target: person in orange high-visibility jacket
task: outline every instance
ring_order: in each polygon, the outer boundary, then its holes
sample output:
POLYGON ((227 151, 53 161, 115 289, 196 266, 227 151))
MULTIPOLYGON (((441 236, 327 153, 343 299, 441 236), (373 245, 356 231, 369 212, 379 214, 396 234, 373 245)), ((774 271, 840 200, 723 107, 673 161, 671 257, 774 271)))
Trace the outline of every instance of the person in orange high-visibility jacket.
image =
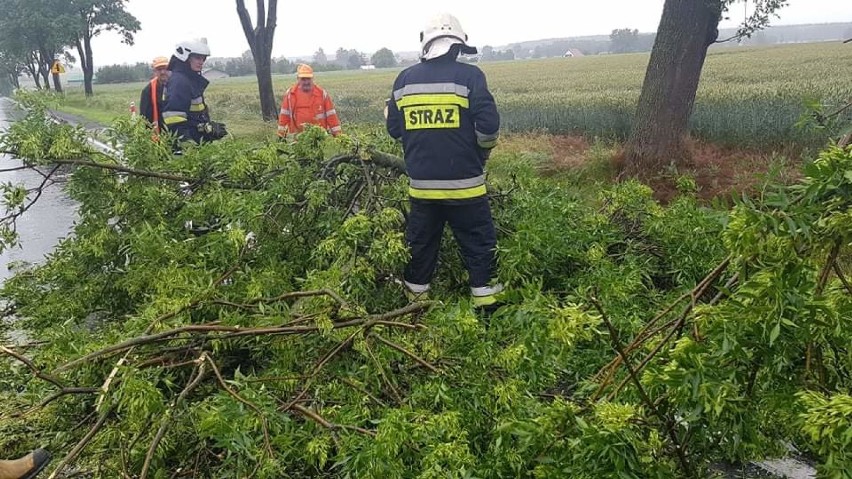
POLYGON ((165 57, 156 57, 151 64, 154 72, 154 76, 142 91, 139 106, 139 112, 150 124, 154 132, 154 138, 157 138, 163 125, 163 119, 162 115, 166 97, 166 85, 172 73, 168 69, 169 59, 165 57))
POLYGON ((317 125, 325 129, 331 134, 335 136, 339 135, 342 131, 339 118, 330 95, 313 82, 313 70, 309 65, 300 64, 297 69, 297 82, 284 94, 279 115, 278 135, 283 138, 290 134, 296 134, 302 132, 305 124, 317 125))

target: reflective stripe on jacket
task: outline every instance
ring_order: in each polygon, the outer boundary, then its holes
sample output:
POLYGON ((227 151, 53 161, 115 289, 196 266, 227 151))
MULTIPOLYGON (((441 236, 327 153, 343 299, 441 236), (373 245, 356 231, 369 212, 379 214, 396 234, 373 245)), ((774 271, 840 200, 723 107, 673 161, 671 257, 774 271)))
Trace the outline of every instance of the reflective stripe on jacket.
POLYGON ((332 100, 329 94, 317 85, 313 85, 309 103, 304 101, 304 96, 298 91, 299 87, 297 83, 287 91, 283 97, 279 114, 278 135, 282 137, 287 135, 302 132, 304 124, 315 124, 325 129, 331 134, 335 136, 342 132, 339 118, 332 100))
POLYGON ((499 116, 494 99, 488 90, 484 73, 475 66, 458 62, 452 54, 415 64, 401 72, 394 83, 391 100, 388 104, 387 130, 392 137, 402 140, 407 171, 410 178, 409 194, 412 198, 424 200, 465 200, 486 195, 484 167, 488 151, 496 145, 499 134, 499 116))
POLYGON ((199 73, 192 71, 186 63, 178 61, 172 61, 170 65, 172 69, 172 75, 169 81, 162 117, 165 127, 169 130, 177 133, 182 139, 194 141, 199 144, 203 138, 197 127, 200 124, 209 122, 209 115, 204 98, 204 92, 210 82, 199 73))

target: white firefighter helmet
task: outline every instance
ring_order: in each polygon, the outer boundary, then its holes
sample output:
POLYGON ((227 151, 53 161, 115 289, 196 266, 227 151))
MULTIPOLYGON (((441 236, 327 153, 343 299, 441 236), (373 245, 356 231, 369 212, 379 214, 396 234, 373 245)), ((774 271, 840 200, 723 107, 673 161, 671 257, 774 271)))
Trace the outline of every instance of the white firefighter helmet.
POLYGON ((452 45, 461 44, 461 52, 465 54, 475 54, 477 50, 467 44, 467 36, 457 18, 452 15, 447 13, 443 13, 432 18, 420 34, 421 48, 421 59, 427 60, 439 57, 449 52, 452 45))
POLYGON ((178 43, 173 56, 179 60, 186 62, 190 54, 194 54, 206 56, 210 56, 210 51, 209 47, 205 42, 197 40, 191 40, 178 43))

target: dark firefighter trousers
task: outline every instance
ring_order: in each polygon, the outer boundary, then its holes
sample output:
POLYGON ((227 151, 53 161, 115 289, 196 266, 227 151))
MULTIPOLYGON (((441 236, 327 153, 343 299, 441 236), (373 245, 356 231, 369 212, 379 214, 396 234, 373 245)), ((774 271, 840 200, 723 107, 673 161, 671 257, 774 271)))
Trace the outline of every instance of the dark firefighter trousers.
POLYGON ((411 258, 404 272, 404 277, 407 282, 419 285, 429 285, 435 271, 444 225, 448 223, 456 240, 460 247, 463 259, 469 275, 471 289, 487 286, 496 270, 494 250, 496 246, 496 235, 487 195, 461 203, 433 202, 410 199, 411 208, 406 229, 406 240, 411 252, 411 258))

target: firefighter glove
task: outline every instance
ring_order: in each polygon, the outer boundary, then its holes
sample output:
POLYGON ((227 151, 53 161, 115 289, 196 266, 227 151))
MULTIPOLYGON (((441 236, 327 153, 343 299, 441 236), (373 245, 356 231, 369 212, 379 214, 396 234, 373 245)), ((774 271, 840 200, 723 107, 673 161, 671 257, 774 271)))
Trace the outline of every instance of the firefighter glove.
POLYGON ((198 131, 207 138, 214 140, 217 140, 225 137, 228 133, 225 124, 211 121, 212 122, 202 123, 198 125, 198 131))

